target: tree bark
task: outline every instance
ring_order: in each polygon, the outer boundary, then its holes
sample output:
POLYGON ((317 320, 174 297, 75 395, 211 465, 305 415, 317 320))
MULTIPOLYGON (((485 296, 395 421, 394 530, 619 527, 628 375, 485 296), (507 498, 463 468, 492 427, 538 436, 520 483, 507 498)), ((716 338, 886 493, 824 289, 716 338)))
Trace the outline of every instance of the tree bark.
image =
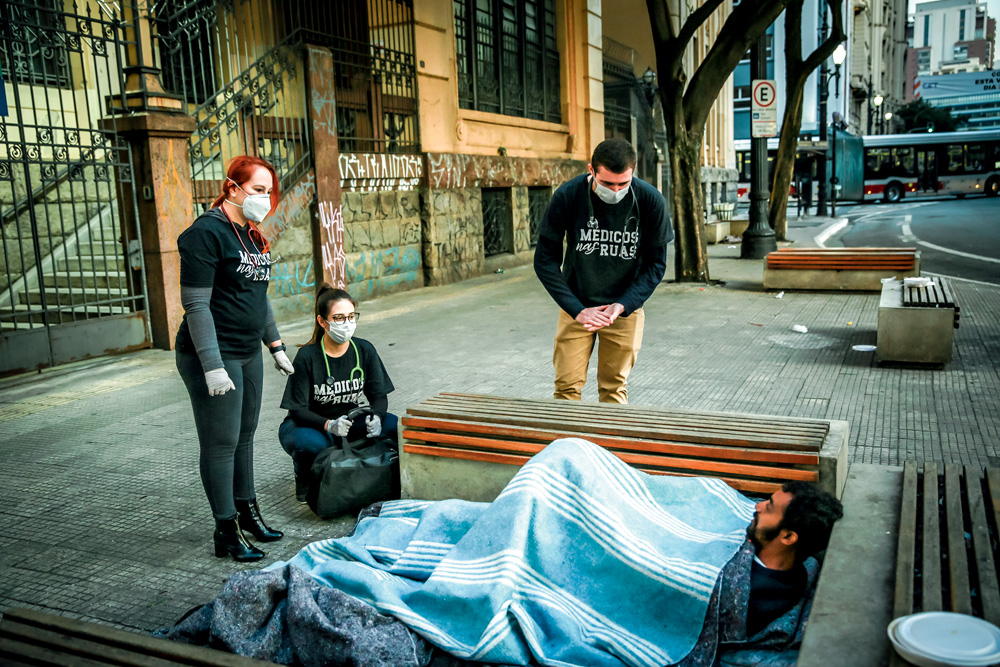
POLYGON ((704 202, 701 181, 701 153, 706 122, 711 108, 730 75, 747 50, 792 0, 742 0, 726 19, 716 40, 689 80, 683 66, 685 51, 698 29, 721 4, 721 0, 705 0, 676 28, 671 17, 670 4, 680 0, 646 0, 650 17, 666 125, 674 200, 670 203, 675 233, 675 277, 678 282, 710 282, 706 238, 704 232, 704 202))
POLYGON ((785 25, 786 101, 781 127, 781 132, 773 176, 768 221, 779 241, 787 240, 787 200, 794 169, 795 157, 803 110, 803 93, 809 74, 828 58, 845 38, 841 4, 836 0, 828 0, 832 18, 832 26, 830 36, 803 62, 801 52, 801 17, 804 0, 793 0, 786 9, 785 25))

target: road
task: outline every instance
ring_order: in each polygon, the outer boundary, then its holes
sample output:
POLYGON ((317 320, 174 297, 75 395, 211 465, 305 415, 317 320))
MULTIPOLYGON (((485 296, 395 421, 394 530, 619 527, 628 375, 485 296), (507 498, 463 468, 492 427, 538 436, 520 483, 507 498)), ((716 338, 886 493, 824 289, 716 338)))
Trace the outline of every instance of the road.
POLYGON ((921 268, 924 272, 1000 284, 1000 198, 972 197, 960 200, 951 198, 902 202, 895 204, 838 205, 837 213, 849 219, 848 225, 827 242, 826 246, 883 246, 887 247, 914 246, 921 251, 921 268))

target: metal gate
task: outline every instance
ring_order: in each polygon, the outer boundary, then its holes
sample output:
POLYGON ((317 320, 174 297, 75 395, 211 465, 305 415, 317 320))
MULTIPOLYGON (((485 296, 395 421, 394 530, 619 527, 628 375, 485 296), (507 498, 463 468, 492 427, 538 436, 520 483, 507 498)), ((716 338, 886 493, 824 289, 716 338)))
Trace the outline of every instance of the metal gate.
POLYGON ((151 339, 145 308, 145 277, 138 228, 122 219, 137 220, 132 159, 129 146, 110 124, 100 123, 112 106, 126 108, 123 92, 126 41, 120 2, 93 0, 0 0, 0 60, 10 108, 7 117, 0 117, 0 223, 3 237, 0 251, 0 375, 148 346, 151 339))

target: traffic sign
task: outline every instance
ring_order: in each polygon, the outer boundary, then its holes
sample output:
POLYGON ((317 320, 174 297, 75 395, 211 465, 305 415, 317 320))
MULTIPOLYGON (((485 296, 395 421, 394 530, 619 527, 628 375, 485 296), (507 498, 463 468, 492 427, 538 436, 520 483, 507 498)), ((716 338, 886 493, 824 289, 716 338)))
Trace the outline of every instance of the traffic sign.
POLYGON ((751 84, 752 97, 751 116, 751 136, 755 138, 772 137, 777 136, 777 103, 776 84, 775 80, 753 80, 751 84))

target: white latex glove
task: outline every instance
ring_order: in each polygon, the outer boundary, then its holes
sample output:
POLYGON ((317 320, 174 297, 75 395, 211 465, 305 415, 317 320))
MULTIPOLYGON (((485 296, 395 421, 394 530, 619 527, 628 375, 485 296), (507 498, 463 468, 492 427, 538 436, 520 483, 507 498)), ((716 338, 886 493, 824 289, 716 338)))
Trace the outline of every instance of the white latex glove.
POLYGON ((336 436, 342 437, 346 437, 352 425, 352 420, 345 415, 335 420, 327 420, 325 427, 326 431, 336 436))
POLYGON ((272 354, 275 363, 275 367, 282 375, 287 376, 294 373, 294 368, 291 362, 285 352, 280 350, 272 354))
POLYGON ((211 396, 218 396, 236 388, 224 367, 218 369, 214 369, 205 373, 205 378, 208 391, 211 396))
POLYGON ((378 437, 381 433, 381 421, 378 415, 370 415, 366 417, 367 436, 372 437, 378 437))

